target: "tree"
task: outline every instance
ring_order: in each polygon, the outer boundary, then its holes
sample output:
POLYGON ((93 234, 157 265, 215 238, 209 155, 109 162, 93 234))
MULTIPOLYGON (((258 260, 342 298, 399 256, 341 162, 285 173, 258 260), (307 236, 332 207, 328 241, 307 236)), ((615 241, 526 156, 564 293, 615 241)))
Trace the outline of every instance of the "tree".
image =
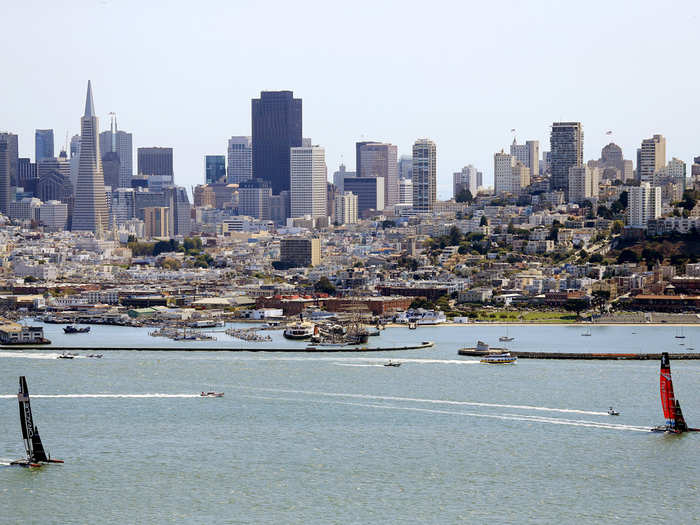
POLYGON ((482 227, 484 226, 488 226, 488 220, 485 215, 482 215, 480 222, 480 226, 482 227))
POLYGON ((592 300, 591 302, 592 306, 599 308, 600 313, 603 314, 605 306, 610 298, 610 290, 596 290, 592 292, 592 300))
POLYGON ((381 223, 383 229, 396 227, 396 225, 395 221, 391 220, 385 220, 381 223))
POLYGON ((614 221, 612 225, 611 230, 613 234, 617 234, 621 233, 624 228, 624 225, 622 221, 618 220, 614 221))
POLYGON ((181 268, 181 263, 177 259, 170 257, 166 257, 160 261, 159 266, 162 268, 172 270, 176 270, 181 268))
POLYGON ((410 308, 413 309, 423 308, 424 309, 433 309, 434 307, 433 303, 422 297, 418 297, 411 302, 410 308))
POLYGON ((450 229, 448 236, 449 236, 449 240, 450 246, 457 246, 462 242, 463 236, 460 230, 456 226, 452 226, 450 229))
POLYGON ((587 298, 568 298, 565 304, 565 309, 572 311, 576 313, 577 318, 579 318, 582 311, 584 311, 588 308, 589 304, 587 298))
POLYGON ((314 290, 318 293, 325 293, 331 295, 335 294, 336 289, 335 287, 326 276, 322 276, 314 285, 314 290))
POLYGON ((640 259, 637 253, 629 249, 624 249, 619 255, 617 260, 618 264, 629 263, 638 263, 640 259))
POLYGON ((130 233, 127 240, 127 244, 129 243, 133 243, 137 242, 137 238, 135 235, 131 234, 130 233))
POLYGON ((458 193, 455 198, 455 201, 459 203, 469 203, 473 202, 474 199, 472 194, 469 189, 464 189, 458 193))
POLYGON ((651 270, 656 263, 656 262, 660 262, 664 260, 663 254, 654 249, 644 248, 642 251, 641 258, 646 261, 648 269, 651 270))
POLYGON ((589 262, 594 263, 599 263, 603 262, 603 257, 601 254, 597 253, 593 254, 592 254, 589 259, 589 262))

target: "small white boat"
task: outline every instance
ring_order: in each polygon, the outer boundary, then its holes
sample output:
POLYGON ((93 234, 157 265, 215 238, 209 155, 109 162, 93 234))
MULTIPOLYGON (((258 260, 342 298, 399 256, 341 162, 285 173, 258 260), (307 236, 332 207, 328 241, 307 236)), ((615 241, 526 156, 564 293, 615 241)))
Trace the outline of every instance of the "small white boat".
POLYGON ((506 353, 490 354, 485 356, 481 358, 480 362, 487 364, 513 364, 517 361, 517 357, 513 356, 508 352, 504 352, 506 353))
POLYGON ((619 411, 614 410, 612 406, 610 406, 608 411, 608 415, 613 416, 618 416, 620 415, 619 411))
POLYGON ((401 363, 399 362, 392 362, 390 359, 388 362, 383 365, 383 366, 388 367, 397 367, 401 366, 401 363))
POLYGON ((590 327, 587 331, 579 335, 584 336, 589 336, 593 335, 591 333, 590 327))

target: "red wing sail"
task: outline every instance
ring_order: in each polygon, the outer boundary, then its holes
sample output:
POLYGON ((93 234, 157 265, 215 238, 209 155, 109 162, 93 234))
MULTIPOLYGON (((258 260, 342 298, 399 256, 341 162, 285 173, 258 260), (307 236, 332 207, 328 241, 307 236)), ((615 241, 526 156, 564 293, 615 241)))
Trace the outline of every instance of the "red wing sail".
POLYGON ((675 401, 670 366, 670 360, 667 352, 662 353, 660 372, 660 393, 663 412, 667 427, 671 428, 675 427, 675 401))

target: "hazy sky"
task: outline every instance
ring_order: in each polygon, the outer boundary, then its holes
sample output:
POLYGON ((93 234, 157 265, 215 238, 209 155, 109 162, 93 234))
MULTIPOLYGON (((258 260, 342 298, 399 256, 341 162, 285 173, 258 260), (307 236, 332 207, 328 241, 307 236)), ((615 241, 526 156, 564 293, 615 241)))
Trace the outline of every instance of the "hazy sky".
POLYGON ((87 80, 92 79, 95 103, 102 130, 108 127, 107 113, 116 111, 120 128, 133 133, 135 146, 173 146, 176 183, 188 186, 204 182, 204 154, 225 154, 228 136, 250 134, 250 100, 262 90, 290 89, 303 100, 303 134, 326 148, 329 177, 341 161, 354 169, 354 142, 361 139, 391 141, 406 155, 416 138, 429 137, 437 143, 439 197, 451 197, 452 173, 470 162, 484 171, 487 184, 492 184, 494 153, 512 142, 511 128, 516 128, 518 141, 540 139, 541 149, 549 149, 549 126, 552 121, 571 120, 583 122, 585 159, 598 158, 609 129, 627 157, 633 159, 640 140, 658 132, 667 136, 667 154, 689 162, 700 153, 699 2, 552 1, 372 2, 292 1, 52 1, 3 1, 0 47, 0 129, 19 133, 20 155, 34 157, 34 128, 54 128, 57 146, 79 130, 87 80))

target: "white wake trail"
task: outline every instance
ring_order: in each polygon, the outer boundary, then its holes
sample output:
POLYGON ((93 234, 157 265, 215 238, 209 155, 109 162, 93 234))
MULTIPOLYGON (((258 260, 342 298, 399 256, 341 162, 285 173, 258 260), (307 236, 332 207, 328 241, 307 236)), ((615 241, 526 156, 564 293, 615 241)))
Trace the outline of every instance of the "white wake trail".
POLYGON ((569 413, 587 415, 608 415, 607 412, 592 411, 576 409, 556 408, 539 406, 521 405, 504 404, 464 401, 442 400, 419 398, 362 394, 336 393, 312 391, 267 388, 239 386, 233 386, 237 388, 273 392, 345 398, 351 398, 390 401, 400 401, 436 404, 489 407, 496 408, 505 408, 548 412, 569 413))
MULTIPOLYGON (((198 394, 175 394, 153 393, 147 394, 31 394, 31 398, 105 398, 133 398, 137 399, 142 398, 188 398, 203 397, 198 394)), ((5 399, 14 399, 18 396, 15 394, 11 395, 0 395, 0 398, 5 399)))

